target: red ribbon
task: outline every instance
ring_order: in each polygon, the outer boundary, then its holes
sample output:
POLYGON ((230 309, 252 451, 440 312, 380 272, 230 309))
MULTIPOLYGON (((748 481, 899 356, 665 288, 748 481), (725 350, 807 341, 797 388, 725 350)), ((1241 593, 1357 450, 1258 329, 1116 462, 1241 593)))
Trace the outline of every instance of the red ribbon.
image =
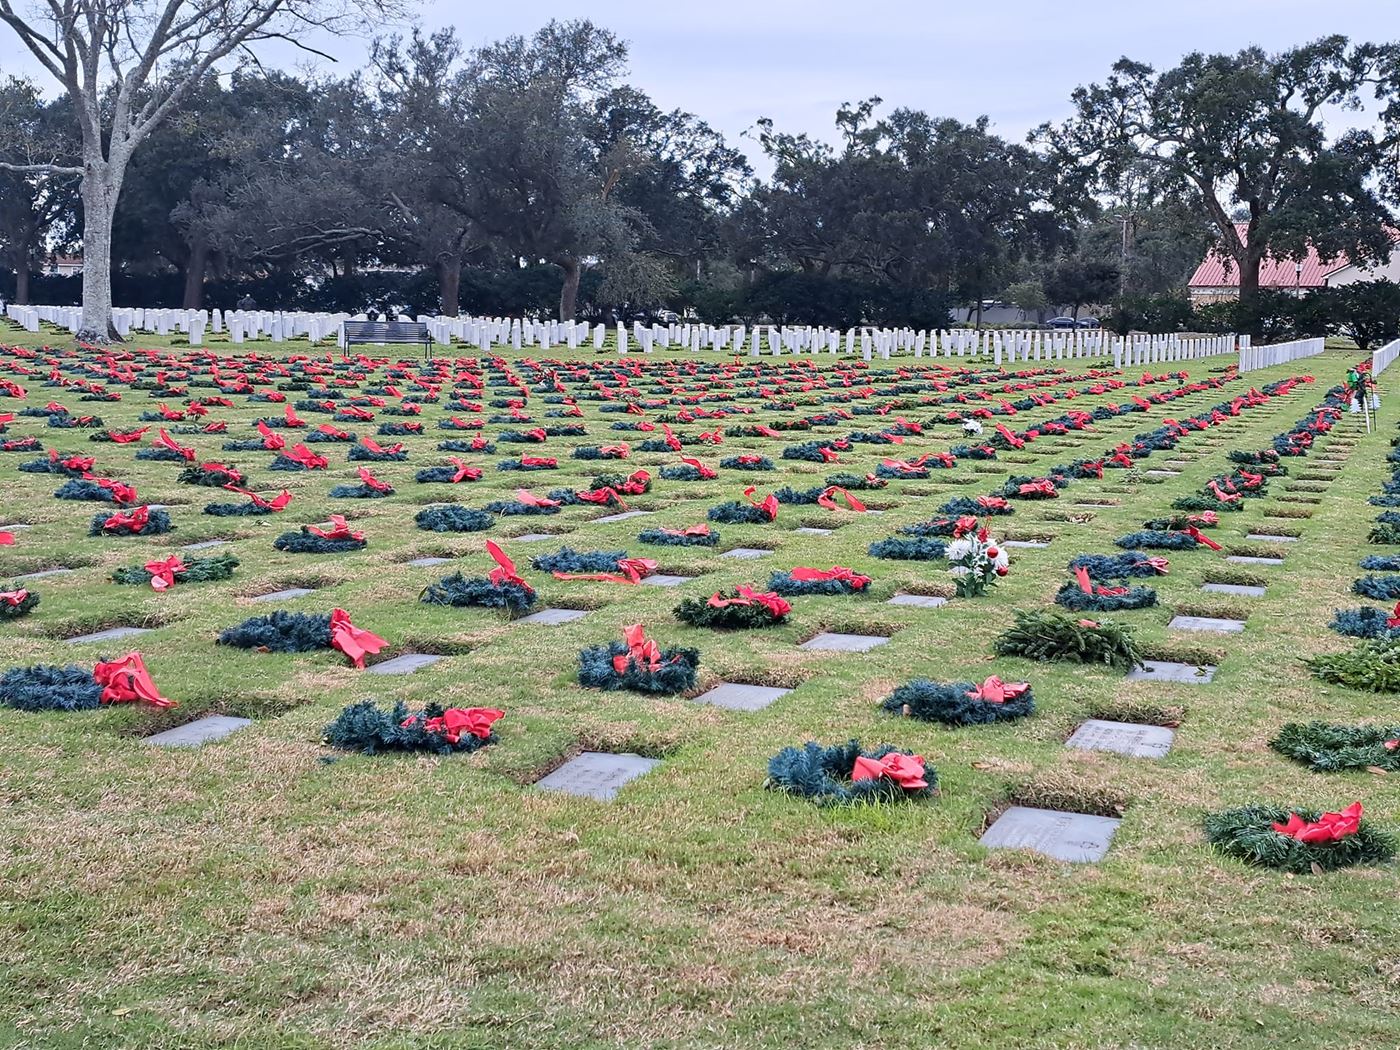
POLYGON ((658 671, 662 665, 660 648, 655 642, 647 637, 641 623, 623 627, 623 638, 629 652, 613 656, 613 666, 616 673, 625 675, 631 666, 652 672, 658 671))
POLYGON ((1167 575, 1169 571, 1169 563, 1168 558, 1157 556, 1147 558, 1147 561, 1158 575, 1167 575))
POLYGON ((779 505, 775 495, 770 493, 761 503, 752 498, 757 489, 751 485, 745 489, 743 494, 753 506, 764 512, 770 522, 776 520, 779 505))
POLYGON ((152 561, 144 565, 145 570, 151 574, 151 587, 158 592, 162 592, 176 585, 176 574, 187 570, 179 555, 175 555, 163 561, 152 561))
POLYGON ((995 674, 985 679, 983 683, 967 694, 969 697, 989 703, 1000 704, 1018 697, 1029 689, 1029 684, 1024 682, 1012 683, 1005 683, 995 674))
POLYGON ((266 423, 260 420, 257 424, 257 428, 264 439, 263 444, 264 450, 277 451, 284 449, 286 445, 285 438, 268 427, 266 423))
POLYGON ((371 438, 366 437, 361 439, 361 445, 371 452, 377 454, 398 455, 403 449, 403 443, 397 443, 387 448, 381 446, 371 438))
POLYGON ((897 752, 893 752, 879 759, 860 756, 856 758, 852 774, 852 782, 858 782, 888 778, 904 790, 909 791, 927 788, 926 773, 923 757, 917 755, 911 756, 897 752))
POLYGON ((642 579, 655 573, 659 563, 655 560, 642 558, 623 558, 616 563, 621 573, 595 573, 571 574, 558 571, 553 572, 554 578, 562 580, 584 580, 619 583, 633 585, 639 584, 642 579))
POLYGON ((457 469, 451 480, 454 484, 466 481, 474 481, 480 479, 483 474, 481 469, 467 464, 462 460, 456 457, 449 457, 450 461, 457 469))
POLYGON ((143 427, 136 430, 127 432, 109 432, 109 436, 113 443, 122 444, 132 443, 140 441, 151 427, 143 427))
POLYGON ((0 592, 0 602, 16 607, 23 603, 27 599, 29 592, 25 589, 19 589, 14 591, 6 591, 0 592))
POLYGON ((1272 823, 1273 830, 1304 843, 1321 843, 1334 842, 1357 834, 1363 811, 1362 805, 1358 800, 1339 813, 1335 812, 1324 813, 1316 822, 1306 822, 1296 813, 1291 813, 1286 824, 1272 823))
POLYGON ((371 655, 376 654, 388 644, 386 640, 366 630, 356 627, 351 621, 348 612, 336 608, 331 615, 331 645, 349 658, 356 669, 364 669, 364 658, 367 654, 371 655))
POLYGON ((528 490, 523 488, 515 490, 515 499, 525 505, 539 508, 558 507, 561 502, 550 499, 536 496, 528 490))
POLYGON ((1222 551, 1222 546, 1211 539, 1203 533, 1194 525, 1189 525, 1186 531, 1188 535, 1195 539, 1201 544, 1215 551, 1222 551))
POLYGON ((718 476, 717 471, 709 467, 699 460, 691 457, 681 457, 681 462, 691 466, 699 473, 702 479, 707 480, 716 478, 718 476))
POLYGON ((284 417, 289 428, 302 428, 306 426, 305 421, 298 417, 294 411, 292 405, 288 404, 284 406, 284 417))
POLYGON ((746 585, 740 585, 736 587, 737 598, 723 598, 718 591, 708 600, 707 605, 714 608, 723 608, 731 606, 742 606, 761 605, 768 609, 775 618, 787 615, 791 610, 791 604, 775 592, 758 593, 746 585))
MULTIPOLYGON (((451 744, 457 744, 463 735, 470 735, 484 740, 490 737, 492 724, 504 716, 505 712, 498 709, 480 708, 451 708, 444 711, 442 715, 425 720, 422 727, 425 731, 441 735, 451 744)), ((402 728, 411 728, 423 715, 419 713, 411 716, 401 723, 402 728)))
POLYGON ((623 459, 630 457, 630 447, 625 443, 620 444, 600 446, 599 451, 601 455, 623 459))
POLYGON ((521 456, 520 461, 523 467, 553 468, 557 467, 557 459, 552 457, 521 456))
MULTIPOLYGON (((288 459, 301 464, 308 469, 323 469, 327 467, 329 460, 309 450, 305 444, 298 444, 291 451, 283 450, 281 454, 288 459)), ((366 447, 369 443, 366 438, 366 447)))
POLYGON ((349 438, 349 433, 334 426, 331 423, 322 424, 317 428, 320 433, 330 436, 338 440, 345 440, 349 438))
POLYGON ((494 541, 486 540, 486 548, 488 553, 496 563, 497 567, 490 572, 488 578, 493 585, 500 587, 507 583, 513 583, 525 588, 533 593, 533 588, 522 578, 517 574, 515 564, 494 541))
POLYGON ((374 491, 387 494, 391 494, 394 490, 392 485, 376 478, 366 467, 360 467, 357 472, 363 484, 374 491))
POLYGON ((1042 479, 1020 485, 1018 491, 1021 495, 1029 495, 1036 494, 1053 496, 1058 494, 1053 482, 1048 479, 1042 479))
POLYGON ((990 510, 1005 509, 1010 505, 1005 498, 985 495, 976 497, 976 502, 981 506, 990 510))
POLYGON ((638 495, 643 494, 647 491, 651 478, 649 472, 643 469, 639 469, 628 476, 623 485, 621 491, 629 495, 638 495))
POLYGON ((155 444, 180 454, 187 461, 192 462, 196 457, 195 450, 181 445, 174 441, 164 429, 160 427, 155 444))
POLYGON ((838 486, 829 486, 818 496, 817 504, 825 509, 834 510, 840 509, 836 501, 838 499, 844 501, 848 509, 857 513, 862 513, 866 511, 865 505, 847 490, 838 486))
POLYGON ((103 688, 98 702, 104 704, 144 701, 162 709, 176 706, 175 702, 162 696, 146 668, 141 653, 132 651, 116 661, 96 663, 92 676, 103 688))
POLYGON ((855 572, 850 568, 834 565, 829 571, 806 567, 797 567, 791 570, 789 574, 793 579, 802 582, 821 582, 832 580, 845 582, 854 590, 863 590, 872 582, 872 578, 855 572))
POLYGON ((700 524, 688 526, 682 529, 678 529, 662 528, 660 531, 665 534, 680 537, 684 537, 707 536, 711 534, 711 530, 708 524, 700 524))
POLYGON ((104 531, 110 529, 138 533, 145 527, 149 520, 149 509, 144 506, 136 508, 129 513, 115 512, 105 520, 102 527, 104 531))
POLYGON ((307 532, 318 537, 330 540, 343 540, 350 539, 358 542, 364 539, 364 533, 352 531, 343 515, 331 515, 329 519, 331 528, 324 530, 317 526, 307 526, 307 532))

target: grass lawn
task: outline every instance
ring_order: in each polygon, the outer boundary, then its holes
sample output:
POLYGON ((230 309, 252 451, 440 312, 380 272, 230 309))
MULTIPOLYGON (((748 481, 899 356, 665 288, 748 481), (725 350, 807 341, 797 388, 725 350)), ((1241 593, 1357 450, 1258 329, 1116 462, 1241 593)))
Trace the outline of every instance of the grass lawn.
MULTIPOLYGON (((1261 449, 1319 402, 1358 353, 1336 350, 1173 401, 860 495, 879 515, 785 505, 772 525, 720 525, 717 549, 640 545, 639 527, 692 525, 748 486, 805 488, 967 440, 943 422, 897 446, 856 444, 833 465, 779 458, 785 445, 941 417, 947 408, 915 405, 793 433, 685 446, 707 464, 749 450, 771 456, 775 472, 723 469, 714 481, 662 481, 627 503, 653 515, 605 524, 588 504, 545 517, 500 517, 488 532, 437 535, 414 527, 414 513, 433 502, 481 507, 516 490, 589 489, 596 474, 677 464, 677 454, 636 452, 623 463, 571 459, 573 447, 660 437, 608 428, 679 410, 613 415, 584 400, 582 420, 555 419, 525 360, 608 361, 590 351, 501 354, 531 385, 526 424, 486 424, 483 433, 583 421, 589 434, 460 455, 486 472, 473 484, 416 484, 415 471, 444 463, 446 402, 424 406, 422 436, 375 438, 410 450, 407 463, 347 463, 344 445, 320 443, 329 471, 269 473, 270 452, 222 452, 283 406, 235 397, 199 422, 227 420, 228 435, 173 434, 205 459, 237 464, 265 496, 287 487, 296 499, 281 515, 225 519, 200 513, 205 503, 243 497, 177 483, 178 463, 133 460, 135 449, 18 416, 2 440, 34 434, 50 449, 97 456, 97 470, 168 506, 178 531, 150 538, 88 537, 99 504, 51 499, 62 478, 16 470, 35 455, 0 454, 0 524, 28 524, 0 554, 0 590, 18 574, 63 566, 77 571, 30 581, 42 604, 23 620, 0 620, 0 668, 98 660, 138 647, 173 710, 138 705, 69 714, 0 711, 0 1046, 189 1048, 866 1047, 1375 1047, 1395 1045, 1400 990, 1394 865, 1294 878, 1214 855, 1200 830, 1205 812, 1258 801, 1336 810, 1359 798, 1378 826, 1400 827, 1398 782, 1363 772, 1318 775, 1267 746, 1284 721, 1396 721, 1394 699, 1318 683, 1299 661, 1352 644, 1326 628, 1334 609, 1368 604, 1349 592, 1363 554, 1395 552, 1366 542, 1395 429, 1389 403, 1372 435, 1351 415, 1211 534, 1227 549, 1171 552, 1157 607, 1104 617, 1133 624, 1150 654, 1219 665, 1210 685, 1133 682, 1113 670, 994 657, 991 645, 1018 609, 1049 609, 1074 555, 1117 552, 1112 542, 1227 470, 1230 449, 1261 449), (989 521, 997 536, 1051 542, 1012 550, 1011 574, 988 596, 929 609, 886 604, 896 593, 953 594, 945 563, 873 559, 866 548, 959 495, 980 495, 1055 463, 1102 455, 1134 435, 1301 372, 1318 378, 1144 460, 989 521), (939 772, 940 796, 925 803, 825 809, 764 788, 767 760, 786 745, 856 739, 914 750, 939 772), (794 689, 757 713, 578 685, 576 653, 639 621, 661 644, 701 650, 699 692, 725 679, 794 689), (347 704, 366 699, 503 708, 497 742, 469 756, 358 755, 324 747, 321 730, 347 704), (381 658, 415 650, 447 658, 403 678, 355 672, 339 652, 257 653, 214 644, 220 630, 272 609, 325 613, 338 606, 390 643, 381 658), (691 628, 674 619, 674 605, 796 566, 849 566, 874 578, 867 596, 797 598, 785 625, 738 633, 691 628), (912 677, 980 681, 989 674, 1033 683, 1038 713, 1017 723, 950 729, 885 714, 878 701, 912 677), (1122 815, 1104 862, 1073 865, 977 842, 989 819, 1011 803, 1122 815), (510 623, 502 612, 420 604, 419 591, 448 573, 486 574, 485 539, 499 542, 549 605, 589 611, 562 627, 510 623), (676 589, 554 579, 529 563, 562 544, 658 559, 661 572, 700 577, 676 589), (663 760, 607 803, 542 791, 533 782, 581 749, 634 752, 663 760), (241 561, 231 581, 180 584, 167 593, 110 582, 110 573, 216 538, 241 561), (1179 722, 1174 748, 1159 760, 1069 749, 1063 742, 1086 717, 1179 722), (273 538, 335 512, 369 537, 367 549, 337 556, 280 553, 273 538), (140 738, 210 712, 252 717, 254 725, 198 750, 151 747, 140 738), (889 635, 889 643, 861 655, 799 650, 818 629, 889 635), (1298 532, 1279 566, 1226 564, 1225 555, 1265 548, 1246 532, 1298 532), (362 465, 397 487, 385 500, 328 499, 362 465), (1169 631, 1173 613, 1248 618, 1243 634, 1169 631), (70 645, 63 639, 119 624, 154 630, 111 645, 70 645), (495 464, 523 453, 559 457, 558 471, 499 472, 495 464), (1267 584, 1263 598, 1202 592, 1205 581, 1267 584), (287 587, 316 588, 309 596, 270 605, 252 598, 287 587), (736 545, 772 550, 755 562, 718 556, 736 545), (428 555, 459 561, 422 569, 405 563, 428 555), (558 543, 513 540, 536 531, 562 534, 558 543)), ((185 398, 123 387, 119 403, 78 403, 79 390, 43 387, 47 364, 19 378, 0 351, 0 376, 22 380, 25 400, 0 398, 0 415, 55 400, 128 431, 142 413, 220 391, 193 387, 185 398)), ((683 438, 738 424, 780 422, 835 407, 790 381, 792 411, 749 397, 756 414, 670 425, 683 438)), ((880 391, 845 408, 890 401, 887 369, 907 368, 914 384, 929 364, 905 358, 860 369, 822 355, 808 379, 845 374, 880 391)), ((1013 428, 1175 385, 1139 386, 1134 385, 997 418, 1013 428)), ((648 399, 664 365, 733 360, 689 351, 652 354, 633 381, 648 399)), ((0 326, 0 344, 39 346, 29 334, 0 326)), ((366 437, 394 416, 338 425, 366 437)), ((1193 382, 1229 360, 1187 363, 1193 382)), ((615 393, 622 367, 589 377, 615 393)), ((701 375, 693 390, 725 392, 701 375)))

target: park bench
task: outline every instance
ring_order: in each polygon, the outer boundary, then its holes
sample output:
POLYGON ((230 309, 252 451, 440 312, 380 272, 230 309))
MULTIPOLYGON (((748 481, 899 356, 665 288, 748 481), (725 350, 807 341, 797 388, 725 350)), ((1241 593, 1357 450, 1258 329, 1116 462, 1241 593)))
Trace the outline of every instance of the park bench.
POLYGON ((421 344, 424 350, 425 357, 430 355, 432 341, 427 323, 395 321, 344 321, 343 325, 345 350, 357 344, 421 344))

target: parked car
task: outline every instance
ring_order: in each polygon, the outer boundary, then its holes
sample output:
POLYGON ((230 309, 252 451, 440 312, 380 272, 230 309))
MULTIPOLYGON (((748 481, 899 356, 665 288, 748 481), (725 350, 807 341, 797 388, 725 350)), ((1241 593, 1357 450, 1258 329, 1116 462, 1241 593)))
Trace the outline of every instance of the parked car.
POLYGON ((1079 327, 1079 325, 1074 318, 1067 316, 1059 316, 1051 319, 1045 323, 1045 327, 1053 329, 1073 329, 1079 327))
POLYGON ((1078 327, 1086 329, 1099 329, 1101 326, 1100 319, 1093 317, 1080 318, 1078 322, 1078 327))

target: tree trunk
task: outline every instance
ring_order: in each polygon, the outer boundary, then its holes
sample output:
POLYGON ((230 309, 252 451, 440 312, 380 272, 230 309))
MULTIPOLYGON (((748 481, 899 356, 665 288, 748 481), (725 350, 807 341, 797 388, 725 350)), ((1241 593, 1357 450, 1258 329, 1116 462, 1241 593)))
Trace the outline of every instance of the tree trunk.
POLYGON ((561 289, 559 317, 560 321, 574 321, 576 316, 577 296, 581 278, 581 268, 577 259, 572 257, 567 257, 556 261, 564 273, 564 281, 561 289))
POLYGON ((20 266, 16 268, 16 286, 14 302, 17 305, 28 305, 30 301, 30 274, 28 262, 26 258, 20 266))
POLYGON ((125 158, 111 160, 101 157, 99 146, 87 146, 81 190, 84 204, 82 306, 81 324, 75 338, 80 342, 103 344, 120 340, 112 324, 111 252, 113 219, 125 169, 125 158))
POLYGON ((209 251, 207 246, 202 239, 192 247, 185 271, 185 283, 183 299, 183 309, 196 310, 202 309, 205 272, 206 274, 209 251))
POLYGON ((460 294, 461 260, 460 255, 446 254, 438 257, 436 264, 440 293, 440 308, 443 316, 458 317, 460 310, 460 294))
POLYGON ((1250 256, 1236 261, 1240 271, 1239 298, 1242 305, 1250 305, 1256 298, 1259 291, 1259 274, 1262 258, 1250 256))

